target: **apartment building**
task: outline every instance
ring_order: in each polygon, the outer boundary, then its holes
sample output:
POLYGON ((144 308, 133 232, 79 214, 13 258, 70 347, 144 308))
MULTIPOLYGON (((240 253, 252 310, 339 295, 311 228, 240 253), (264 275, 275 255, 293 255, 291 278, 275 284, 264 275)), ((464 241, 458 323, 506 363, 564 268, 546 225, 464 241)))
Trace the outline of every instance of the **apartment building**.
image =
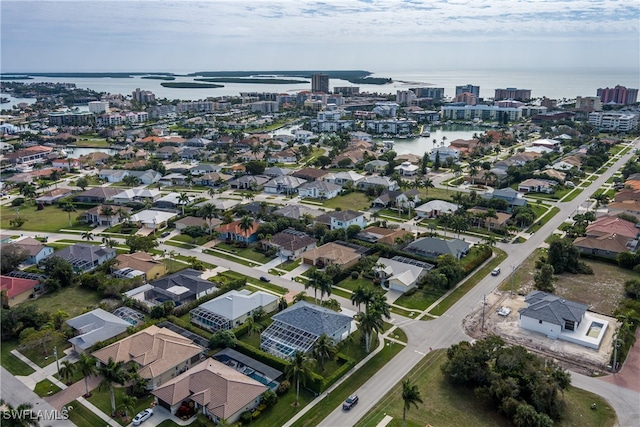
POLYGON ((601 130, 612 130, 622 132, 628 132, 634 130, 638 125, 638 114, 615 112, 610 111, 608 112, 594 112, 589 114, 589 123, 601 130))

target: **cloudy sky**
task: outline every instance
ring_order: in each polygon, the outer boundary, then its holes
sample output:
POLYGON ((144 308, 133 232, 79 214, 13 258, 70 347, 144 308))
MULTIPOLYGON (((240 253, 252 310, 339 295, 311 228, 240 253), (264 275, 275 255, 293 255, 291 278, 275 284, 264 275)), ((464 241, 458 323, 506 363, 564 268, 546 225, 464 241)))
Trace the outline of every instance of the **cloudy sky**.
POLYGON ((459 68, 478 69, 521 69, 529 67, 554 68, 585 67, 637 68, 640 62, 639 43, 640 2, 636 0, 449 0, 216 0, 197 2, 174 0, 48 1, 2 0, 0 4, 1 22, 1 68, 3 72, 72 71, 163 71, 184 72, 209 70, 350 69, 382 70, 386 71, 459 68))

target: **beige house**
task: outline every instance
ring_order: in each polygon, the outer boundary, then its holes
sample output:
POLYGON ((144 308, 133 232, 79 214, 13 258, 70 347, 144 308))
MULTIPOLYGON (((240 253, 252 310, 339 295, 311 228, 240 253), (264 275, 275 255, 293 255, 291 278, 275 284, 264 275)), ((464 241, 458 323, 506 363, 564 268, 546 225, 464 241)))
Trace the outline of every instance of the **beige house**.
POLYGON ((183 402, 193 402, 196 412, 200 412, 216 423, 224 419, 230 424, 236 423, 243 412, 251 410, 259 405, 261 395, 268 390, 268 387, 237 370, 213 359, 207 359, 206 361, 171 380, 153 391, 159 405, 169 410, 172 414, 176 412, 183 402))
POLYGON ((108 346, 96 351, 92 354, 102 364, 107 364, 111 358, 116 362, 133 363, 138 364, 138 372, 141 377, 149 380, 147 388, 154 389, 170 380, 200 362, 203 357, 203 348, 195 344, 190 340, 168 329, 153 325, 145 329, 108 346))
POLYGON ((125 271, 128 273, 132 270, 140 272, 144 274, 135 274, 138 275, 143 275, 146 281, 154 280, 167 274, 167 268, 165 264, 159 261, 155 260, 152 256, 145 252, 137 252, 133 254, 121 254, 116 257, 117 267, 116 275, 121 275, 127 278, 125 271))
POLYGON ((302 263, 322 268, 332 264, 341 266, 343 268, 347 268, 351 267, 357 263, 361 257, 361 252, 353 248, 345 246, 335 242, 331 242, 308 251, 302 254, 302 263))

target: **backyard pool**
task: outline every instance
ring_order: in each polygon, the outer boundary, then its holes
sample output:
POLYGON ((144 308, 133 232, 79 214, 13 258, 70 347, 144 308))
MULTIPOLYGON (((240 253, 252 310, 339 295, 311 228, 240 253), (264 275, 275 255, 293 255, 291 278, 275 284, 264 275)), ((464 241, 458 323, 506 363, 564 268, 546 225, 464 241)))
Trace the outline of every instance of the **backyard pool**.
POLYGON ((598 338, 601 332, 604 325, 601 323, 596 322, 592 322, 588 330, 586 335, 589 337, 594 338, 598 338))

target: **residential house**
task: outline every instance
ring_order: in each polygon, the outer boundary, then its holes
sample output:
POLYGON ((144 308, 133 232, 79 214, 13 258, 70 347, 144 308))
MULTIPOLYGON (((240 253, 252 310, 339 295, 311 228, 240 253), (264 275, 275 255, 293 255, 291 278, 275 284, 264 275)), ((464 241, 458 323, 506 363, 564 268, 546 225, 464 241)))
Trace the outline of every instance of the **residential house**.
POLYGON ((51 163, 53 168, 59 168, 65 170, 77 169, 81 167, 80 159, 68 158, 63 158, 61 159, 54 159, 51 163))
POLYGON ((327 225, 331 230, 340 229, 346 229, 352 225, 357 225, 363 228, 366 226, 366 220, 364 216, 364 213, 350 210, 345 210, 343 211, 335 211, 327 213, 316 218, 315 222, 327 225))
POLYGON ((634 190, 640 190, 640 173, 629 175, 625 181, 625 187, 630 188, 634 190))
POLYGON ((148 153, 144 149, 140 149, 131 147, 128 147, 124 149, 117 152, 120 158, 125 160, 142 159, 148 159, 148 153))
POLYGON ((183 147, 164 146, 159 148, 155 152, 155 156, 161 159, 165 160, 172 159, 175 155, 175 157, 179 157, 183 151, 183 147))
POLYGON ((292 173, 292 176, 304 179, 308 181, 317 181, 321 179, 329 173, 326 170, 308 167, 292 173))
POLYGON ((37 145, 35 146, 29 147, 12 152, 5 155, 5 159, 11 164, 26 165, 32 165, 36 163, 42 163, 45 159, 53 150, 53 148, 44 146, 37 145))
POLYGON ((280 151, 271 153, 267 159, 267 163, 297 163, 297 153, 294 149, 290 148, 280 151))
POLYGON ((527 193, 542 193, 551 194, 554 192, 554 188, 558 183, 555 181, 540 179, 531 178, 525 180, 518 185, 518 190, 527 193))
POLYGON ((307 218, 312 219, 324 214, 324 211, 317 209, 301 204, 291 204, 273 211, 274 215, 295 219, 303 219, 307 218))
POLYGON ((368 172, 377 173, 385 173, 387 169, 389 163, 388 161, 380 160, 374 160, 367 162, 364 166, 364 170, 368 172))
POLYGON ((409 153, 404 153, 406 154, 401 154, 395 157, 394 161, 401 163, 408 161, 413 164, 420 164, 422 159, 422 157, 415 154, 409 153))
POLYGON ((191 147, 204 148, 208 146, 208 145, 212 143, 212 141, 208 139, 199 137, 196 137, 189 139, 183 144, 186 146, 191 147))
POLYGON ((552 168, 556 170, 565 171, 575 168, 580 169, 582 164, 582 160, 577 156, 568 156, 552 164, 552 168))
POLYGON ((177 216, 177 213, 157 210, 147 209, 130 216, 130 221, 136 223, 141 227, 155 231, 162 228, 166 227, 168 221, 177 216))
POLYGON ((257 241, 257 232, 259 225, 258 221, 253 221, 251 227, 245 230, 240 227, 242 220, 239 220, 220 226, 217 230, 221 239, 225 239, 227 241, 235 241, 242 242, 246 244, 249 244, 257 241))
POLYGON ((2 305, 5 306, 13 307, 20 303, 29 299, 40 287, 40 281, 36 280, 2 275, 0 278, 0 291, 2 295, 2 305))
POLYGON ((205 175, 211 173, 221 173, 222 167, 218 165, 214 164, 205 163, 201 163, 189 169, 192 176, 196 176, 205 175))
POLYGON ((520 309, 518 316, 518 326, 524 329, 543 334, 550 338, 564 340, 597 350, 605 334, 609 322, 600 316, 596 317, 588 313, 586 305, 571 301, 540 291, 533 291, 526 296, 524 300, 526 307, 520 309))
POLYGON ((153 325, 145 329, 92 353, 101 365, 106 365, 111 360, 137 366, 137 372, 143 378, 148 380, 147 388, 152 390, 168 382, 179 374, 184 372, 201 361, 203 357, 203 349, 192 341, 168 329, 153 325))
POLYGON ((566 178, 566 174, 563 172, 550 168, 541 171, 535 174, 539 176, 545 177, 552 180, 557 182, 562 183, 564 182, 566 178))
POLYGON ((316 247, 317 239, 310 236, 307 233, 290 228, 289 228, 272 236, 270 240, 262 242, 264 245, 276 249, 279 257, 283 260, 294 260, 299 258, 303 253, 316 247))
POLYGON ((509 205, 509 211, 514 207, 523 206, 527 206, 527 200, 523 198, 524 194, 510 188, 505 188, 503 189, 496 189, 490 193, 486 193, 482 194, 482 197, 489 199, 495 198, 507 201, 509 205))
POLYGON ((167 274, 167 267, 163 262, 156 260, 146 252, 136 252, 132 254, 121 254, 116 257, 117 264, 116 265, 118 269, 114 275, 118 277, 123 277, 128 278, 132 276, 132 272, 134 277, 142 276, 145 281, 148 281, 156 279, 167 274))
POLYGON ((345 167, 349 165, 352 166, 362 162, 369 153, 369 151, 361 149, 351 149, 338 155, 332 160, 331 165, 333 167, 345 167))
MULTIPOLYGON (((276 167, 277 166, 274 166, 266 168, 263 174, 269 177, 273 178, 288 175, 290 175, 293 171, 292 169, 276 167)), ((299 179, 303 179, 305 178, 301 178, 299 179)))
POLYGON ((53 256, 58 257, 67 261, 73 266, 74 272, 83 273, 90 271, 111 259, 115 258, 116 254, 116 250, 112 248, 79 243, 74 245, 63 248, 56 252, 53 256))
POLYGON ((398 183, 390 178, 385 176, 366 176, 357 183, 357 187, 361 190, 365 190, 372 187, 381 187, 389 191, 393 191, 399 189, 398 183))
POLYGON ((57 188, 47 192, 39 194, 41 195, 35 199, 37 204, 51 205, 59 201, 64 198, 73 195, 73 190, 66 188, 57 188))
POLYGON ((621 235, 630 238, 636 239, 640 234, 640 228, 637 227, 635 223, 625 220, 615 216, 602 216, 589 224, 586 229, 586 235, 599 237, 604 235, 611 234, 621 235))
POLYGON ((348 184, 353 185, 355 188, 361 180, 366 177, 354 171, 343 171, 345 172, 330 173, 324 176, 323 180, 339 185, 344 186, 348 184))
POLYGON ((102 152, 91 152, 86 155, 80 156, 81 163, 86 164, 92 166, 97 166, 102 165, 108 162, 111 157, 110 155, 102 152))
POLYGON ((560 149, 561 141, 550 139, 539 139, 532 142, 531 145, 535 147, 543 147, 548 148, 552 150, 557 151, 560 149))
POLYGON ((640 220, 640 201, 628 200, 618 202, 612 202, 607 205, 608 213, 610 215, 618 215, 624 213, 629 214, 634 216, 640 220))
POLYGON ((278 296, 262 291, 257 291, 252 293, 247 290, 236 291, 235 289, 202 304, 190 311, 190 319, 192 323, 206 330, 213 332, 220 330, 229 330, 245 323, 256 311, 261 310, 265 313, 270 313, 276 310, 279 300, 278 296))
POLYGON ((437 218, 445 214, 452 214, 459 209, 459 205, 445 201, 441 200, 432 200, 415 208, 416 215, 420 218, 437 218))
POLYGON ((203 150, 199 148, 193 147, 184 147, 181 153, 180 154, 180 159, 185 160, 203 159, 203 150))
POLYGON ((456 139, 449 142, 449 146, 456 149, 463 155, 468 155, 473 152, 475 148, 479 145, 479 141, 476 139, 465 140, 463 139, 456 139))
POLYGON ((74 336, 68 340, 71 344, 73 349, 76 353, 84 353, 96 344, 113 338, 125 332, 132 325, 128 322, 100 308, 88 312, 67 320, 64 322, 73 329, 74 336))
POLYGON ((301 198, 313 198, 325 200, 331 199, 339 195, 342 190, 342 186, 326 181, 314 181, 310 182, 306 182, 298 187, 298 193, 301 198))
POLYGON ((159 181, 160 185, 165 186, 183 186, 187 184, 187 176, 181 173, 175 172, 166 175, 162 177, 159 181))
POLYGON ((405 161, 399 165, 394 168, 401 176, 413 176, 417 174, 419 169, 419 167, 407 161, 405 161))
POLYGON ((171 414, 175 414, 185 401, 192 404, 196 413, 201 413, 217 425, 223 421, 230 425, 235 424, 240 420, 240 416, 243 412, 252 411, 260 404, 262 394, 270 388, 239 370, 213 359, 208 359, 156 388, 152 393, 156 397, 158 405, 168 410, 171 414))
POLYGON ((460 154, 459 150, 452 147, 444 146, 440 146, 442 147, 437 147, 433 149, 430 153, 429 157, 431 162, 435 162, 437 156, 439 158, 440 162, 444 162, 451 158, 455 162, 459 161, 460 154))
POLYGON ((23 264, 28 265, 39 264, 44 259, 54 253, 54 248, 47 246, 35 239, 30 237, 23 237, 10 243, 1 244, 0 249, 7 247, 3 245, 13 245, 14 247, 18 247, 24 250, 28 256, 23 262, 23 264))
POLYGON ((342 242, 331 242, 305 252, 301 255, 303 264, 311 265, 320 268, 324 268, 329 265, 337 265, 345 269, 351 267, 357 263, 367 249, 356 245, 351 244, 347 245, 342 242))
POLYGON ((638 239, 630 238, 626 236, 609 233, 598 236, 582 236, 575 239, 573 245, 579 249, 583 253, 612 259, 616 259, 617 255, 624 252, 637 252, 640 248, 638 239))
POLYGON ((372 226, 361 231, 355 238, 372 243, 380 243, 390 245, 394 245, 397 239, 402 239, 408 231, 400 228, 395 229, 372 226))
POLYGON ((640 189, 624 188, 616 193, 614 197, 614 202, 623 202, 628 200, 638 202, 640 202, 640 189))
POLYGON ((147 203, 152 204, 156 201, 162 197, 161 193, 158 189, 136 188, 131 188, 123 191, 114 196, 112 200, 115 204, 140 203, 146 204, 147 203))
POLYGON ((264 192, 272 194, 279 194, 283 193, 288 195, 296 193, 299 186, 306 183, 306 181, 302 179, 291 176, 285 175, 281 175, 272 179, 264 184, 264 192))
POLYGON ((222 185, 233 178, 233 176, 219 172, 213 172, 201 175, 194 178, 194 184, 204 186, 213 187, 222 185))
POLYGON ((124 218, 124 214, 128 215, 132 212, 131 208, 127 207, 108 205, 99 205, 89 209, 83 213, 83 220, 88 223, 103 226, 112 227, 122 222, 124 218))
POLYGON ((500 212, 494 212, 495 217, 493 216, 488 216, 488 210, 481 208, 473 208, 466 211, 472 215, 470 225, 478 227, 486 227, 488 230, 501 229, 508 225, 508 222, 511 218, 511 214, 500 212))
POLYGON ((298 351, 305 353, 310 352, 318 338, 322 335, 326 335, 336 344, 345 339, 351 332, 352 317, 303 301, 301 301, 271 317, 273 321, 269 327, 262 332, 260 339, 260 349, 283 359, 290 359, 298 351))
POLYGON ((400 191, 384 191, 372 201, 372 206, 375 207, 385 208, 396 205, 396 198, 403 193, 400 191))
POLYGON ((146 185, 150 185, 154 183, 159 182, 162 178, 162 174, 152 169, 141 171, 133 170, 129 171, 129 175, 137 178, 141 184, 146 185))
POLYGON ((184 202, 180 200, 180 193, 175 192, 171 192, 160 198, 155 201, 154 206, 160 209, 180 209, 181 206, 189 204, 193 200, 190 198, 194 196, 188 196, 190 201, 184 202))
POLYGON ((258 191, 263 189, 265 184, 270 181, 269 177, 257 175, 245 175, 236 179, 229 181, 229 185, 231 189, 249 190, 258 191))
POLYGON ((162 277, 149 283, 153 288, 146 291, 144 297, 147 302, 156 303, 172 300, 176 306, 195 300, 210 294, 218 290, 214 283, 201 278, 202 272, 189 268, 167 276, 162 277))
POLYGON ((101 179, 106 181, 110 183, 114 183, 121 182, 125 177, 130 176, 130 171, 122 169, 103 169, 99 171, 98 176, 101 179))
POLYGON ((104 203, 112 199, 115 195, 120 193, 122 191, 121 189, 106 187, 93 187, 82 192, 77 195, 73 198, 74 201, 82 203, 104 203))
POLYGON ((428 271, 435 267, 434 265, 400 256, 395 256, 390 259, 382 257, 378 259, 374 268, 376 275, 381 281, 381 286, 384 288, 404 293, 416 287, 420 279, 426 275, 428 271))
MULTIPOLYGON (((191 216, 187 216, 178 220, 174 222, 176 230, 181 231, 181 232, 188 227, 199 227, 208 229, 209 225, 207 221, 203 218, 191 216)), ((219 219, 217 225, 221 223, 219 219)))
POLYGON ((432 260, 437 260, 438 257, 442 255, 453 255, 457 260, 468 254, 470 247, 469 243, 459 239, 451 239, 447 240, 438 238, 424 237, 410 243, 404 250, 407 252, 432 260))

